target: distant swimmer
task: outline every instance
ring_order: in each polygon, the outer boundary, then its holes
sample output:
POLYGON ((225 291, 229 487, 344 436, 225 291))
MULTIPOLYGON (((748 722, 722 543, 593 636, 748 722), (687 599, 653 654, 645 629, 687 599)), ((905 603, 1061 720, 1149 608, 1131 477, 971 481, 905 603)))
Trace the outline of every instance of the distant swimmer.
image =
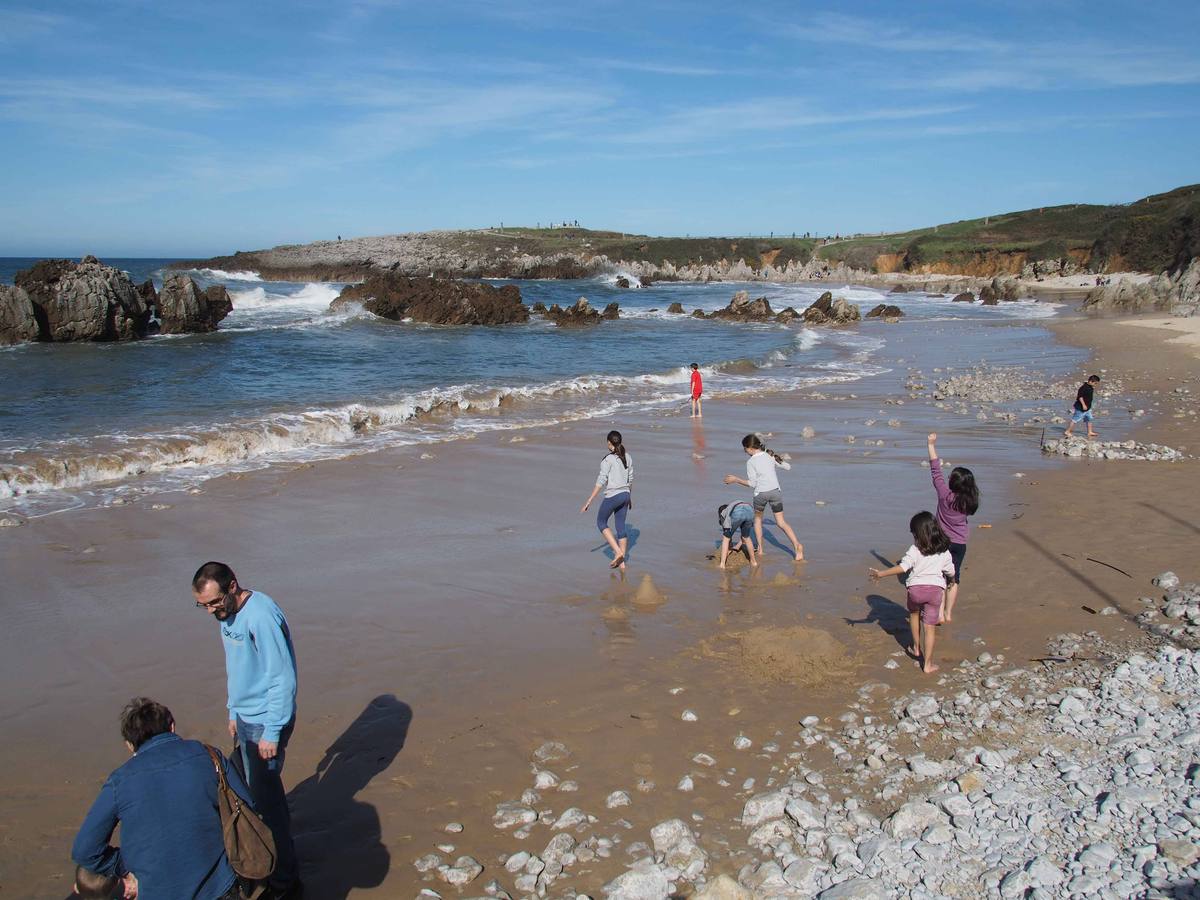
POLYGON ((725 475, 724 484, 738 484, 752 488, 753 494, 753 507, 755 518, 755 533, 757 545, 761 553, 763 545, 762 521, 766 506, 770 505, 777 525, 787 536, 793 545, 796 561, 804 561, 803 546, 783 516, 783 497, 776 472, 776 466, 789 470, 792 466, 780 456, 767 448, 756 434, 745 435, 742 443, 743 449, 750 457, 746 464, 747 480, 733 475, 725 475))
POLYGON ((621 432, 614 430, 607 434, 608 453, 603 458, 595 486, 590 496, 582 507, 580 512, 585 512, 603 489, 604 498, 597 513, 597 526, 615 555, 609 568, 625 570, 628 545, 626 526, 626 515, 632 506, 631 493, 633 474, 631 454, 624 448, 621 432), (614 518, 615 531, 607 525, 609 518, 614 518))
POLYGON ((738 553, 743 551, 747 554, 751 567, 758 567, 756 546, 751 537, 751 529, 756 519, 752 505, 744 500, 729 504, 723 504, 718 509, 718 520, 723 535, 718 568, 725 569, 730 552, 738 553), (730 545, 736 539, 738 543, 730 545))
POLYGON ((690 364, 691 414, 692 417, 702 417, 702 400, 703 386, 701 374, 697 363, 690 364))

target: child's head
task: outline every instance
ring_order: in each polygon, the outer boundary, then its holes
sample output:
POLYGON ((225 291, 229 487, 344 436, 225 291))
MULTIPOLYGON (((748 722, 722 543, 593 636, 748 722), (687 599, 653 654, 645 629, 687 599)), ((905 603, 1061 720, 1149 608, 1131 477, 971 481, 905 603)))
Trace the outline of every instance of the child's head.
POLYGON ((972 471, 964 467, 953 467, 948 482, 949 489, 955 495, 951 504, 955 510, 965 515, 973 515, 977 512, 979 504, 979 491, 972 471))
POLYGON ((119 894, 117 889, 121 884, 121 879, 115 875, 102 875, 80 866, 76 868, 75 879, 75 894, 83 900, 110 900, 115 897, 124 895, 123 889, 119 894))
POLYGON ((938 523, 934 515, 926 510, 914 515, 910 522, 910 531, 913 537, 915 545, 923 556, 935 555, 949 550, 950 542, 938 523))
POLYGON ((698 371, 698 364, 694 362, 690 364, 690 368, 694 371, 698 371))
POLYGON ((742 445, 745 450, 752 453, 767 449, 764 444, 757 434, 752 433, 745 436, 742 441, 742 445))
POLYGON ((1098 384, 1101 380, 1101 376, 1093 374, 1088 379, 1088 383, 1093 385, 1098 384))

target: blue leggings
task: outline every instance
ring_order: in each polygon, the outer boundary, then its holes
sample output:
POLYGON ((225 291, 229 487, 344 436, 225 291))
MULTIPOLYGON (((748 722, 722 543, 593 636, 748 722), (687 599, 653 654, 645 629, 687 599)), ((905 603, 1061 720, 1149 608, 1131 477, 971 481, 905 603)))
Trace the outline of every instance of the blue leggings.
POLYGON ((609 517, 615 515, 615 535, 618 540, 626 539, 626 516, 630 501, 630 495, 627 491, 611 497, 605 497, 597 513, 597 527, 602 533, 606 528, 609 517))

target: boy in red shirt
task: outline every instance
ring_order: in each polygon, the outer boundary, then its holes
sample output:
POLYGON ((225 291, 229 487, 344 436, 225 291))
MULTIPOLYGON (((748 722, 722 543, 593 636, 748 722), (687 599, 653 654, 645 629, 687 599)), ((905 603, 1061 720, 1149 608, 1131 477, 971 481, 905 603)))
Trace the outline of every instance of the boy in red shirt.
POLYGON ((691 417, 702 417, 702 380, 697 363, 692 363, 690 367, 692 371, 690 376, 691 386, 691 417))

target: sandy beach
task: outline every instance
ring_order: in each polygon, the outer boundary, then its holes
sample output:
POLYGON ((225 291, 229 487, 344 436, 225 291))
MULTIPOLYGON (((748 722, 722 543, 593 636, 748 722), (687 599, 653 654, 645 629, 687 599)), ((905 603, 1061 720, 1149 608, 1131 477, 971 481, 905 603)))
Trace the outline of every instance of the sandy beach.
MULTIPOLYGON (((31 898, 65 895, 69 843, 102 777, 124 759, 114 721, 123 700, 146 692, 170 705, 184 735, 222 743, 224 673, 216 628, 191 602, 187 579, 208 558, 230 561, 246 585, 269 592, 287 612, 296 639, 300 676, 299 720, 286 768, 305 883, 314 897, 412 896, 424 887, 457 892, 412 863, 428 853, 472 856, 486 868, 475 889, 494 877, 513 890, 499 856, 542 847, 548 830, 522 842, 491 824, 497 803, 518 800, 540 771, 553 770, 537 807, 595 815, 597 832, 643 841, 652 824, 677 816, 695 822, 715 872, 734 873, 751 858, 739 818, 747 796, 771 778, 771 753, 734 751, 735 737, 788 746, 805 716, 836 722, 867 684, 880 684, 879 700, 940 682, 920 674, 900 652, 907 629, 900 584, 867 582, 866 568, 905 550, 909 514, 933 505, 923 437, 934 429, 947 460, 975 468, 986 498, 974 526, 956 621, 940 630, 937 653, 944 671, 987 650, 1017 667, 1043 655, 1054 634, 1094 630, 1117 640, 1138 634, 1135 600, 1157 572, 1190 564, 1200 521, 1195 460, 1167 464, 1047 459, 1039 451, 1040 426, 998 419, 993 404, 935 404, 929 335, 897 326, 888 341, 897 363, 885 374, 811 395, 708 400, 702 424, 676 409, 640 413, 630 419, 494 432, 469 440, 219 478, 195 493, 40 518, 0 534, 10 646, 0 696, 5 734, 0 763, 21 777, 3 780, 3 881, 31 898), (788 514, 811 560, 798 566, 771 540, 761 571, 714 569, 716 505, 743 494, 719 484, 725 472, 742 473, 741 435, 757 430, 794 461, 782 478, 788 514), (590 515, 579 515, 611 426, 620 427, 637 461, 629 572, 611 575, 590 515), (570 755, 540 762, 532 754, 546 742, 562 743, 570 755), (607 809, 613 791, 629 792, 630 807, 607 809)), ((990 362, 1047 371, 1068 382, 1097 369, 1122 380, 1130 403, 1105 400, 1100 435, 1159 442, 1190 453, 1200 447, 1195 412, 1194 352, 1152 324, 1066 318, 1050 326, 1057 342, 998 338, 990 362)), ((633 859, 621 849, 575 866, 555 887, 595 895, 633 859)), ((804 758, 834 792, 845 767, 821 746, 804 758)))

